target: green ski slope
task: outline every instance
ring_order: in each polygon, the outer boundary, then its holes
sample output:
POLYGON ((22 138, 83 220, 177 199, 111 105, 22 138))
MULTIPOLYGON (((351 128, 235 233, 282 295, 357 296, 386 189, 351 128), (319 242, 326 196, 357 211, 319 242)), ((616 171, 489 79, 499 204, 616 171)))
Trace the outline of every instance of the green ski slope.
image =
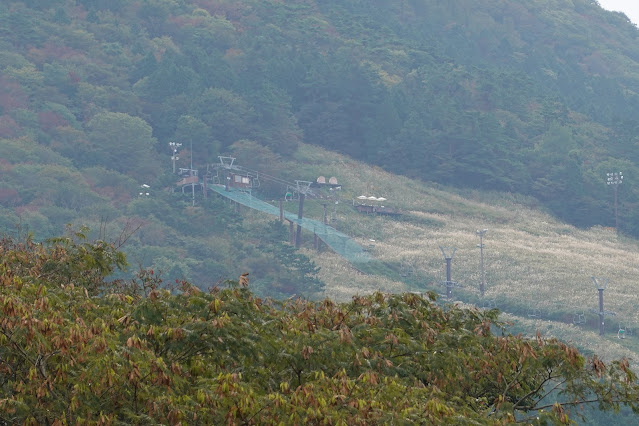
MULTIPOLYGON (((307 230, 315 234, 335 252, 353 264, 359 264, 368 262, 375 259, 367 252, 349 236, 327 225, 321 221, 305 218, 300 219, 294 214, 285 211, 283 216, 287 219, 307 230)), ((225 186, 211 185, 208 188, 227 198, 253 209, 279 217, 280 213, 279 207, 277 207, 258 199, 247 192, 234 190, 226 191, 225 186)))

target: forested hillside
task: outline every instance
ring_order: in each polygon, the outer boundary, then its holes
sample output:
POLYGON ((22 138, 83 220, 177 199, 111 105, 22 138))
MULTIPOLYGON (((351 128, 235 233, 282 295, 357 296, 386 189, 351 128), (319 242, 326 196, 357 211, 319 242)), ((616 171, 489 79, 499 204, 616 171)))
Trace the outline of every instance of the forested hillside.
MULTIPOLYGON (((619 189, 621 231, 639 236, 634 178, 637 167, 636 137, 639 84, 638 30, 622 14, 606 12, 593 1, 491 0, 467 2, 412 0, 383 1, 129 0, 27 0, 2 2, 0 9, 0 225, 7 232, 30 230, 38 239, 61 234, 65 223, 81 223, 115 239, 122 230, 139 228, 125 247, 133 263, 156 266, 171 277, 211 280, 229 276, 237 266, 264 272, 266 283, 279 283, 282 294, 289 293, 301 279, 320 290, 313 262, 279 242, 286 240, 286 228, 273 223, 246 223, 218 199, 199 200, 196 206, 170 190, 178 179, 172 172, 170 142, 181 142, 177 167, 207 168, 221 154, 234 155, 241 164, 289 179, 313 179, 291 159, 300 143, 316 144, 410 177, 452 186, 512 192, 532 196, 561 219, 579 226, 614 225, 611 189, 605 185, 605 172, 623 171, 627 179, 619 189)), ((264 185, 260 196, 281 199, 286 188, 264 185)))

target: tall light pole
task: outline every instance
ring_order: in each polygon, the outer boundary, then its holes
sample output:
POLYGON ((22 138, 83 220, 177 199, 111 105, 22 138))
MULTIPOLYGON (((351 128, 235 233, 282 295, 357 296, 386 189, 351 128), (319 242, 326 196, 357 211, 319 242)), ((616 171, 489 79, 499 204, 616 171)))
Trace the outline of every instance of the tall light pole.
POLYGON ((623 181, 623 176, 622 172, 613 172, 611 173, 607 173, 607 185, 612 185, 614 189, 614 200, 615 222, 615 229, 618 234, 618 187, 623 181))
POLYGON ((193 158, 192 139, 190 142, 190 158, 191 156, 190 164, 191 162, 190 169, 191 180, 192 192, 192 206, 195 206, 195 187, 193 177, 194 177, 193 164, 193 158))
POLYGON ((608 283, 608 278, 598 278, 593 276, 592 279, 599 293, 599 334, 602 335, 604 334, 604 316, 605 314, 603 306, 603 293, 608 283))
POLYGON ((173 172, 175 175, 176 169, 176 160, 179 160, 179 157, 176 155, 179 147, 183 146, 182 145, 181 143, 171 142, 169 142, 169 145, 172 150, 172 157, 171 157, 173 164, 173 172))
POLYGON ((440 249, 443 255, 446 262, 446 279, 445 283, 448 300, 452 299, 452 287, 457 284, 451 279, 451 265, 452 259, 456 250, 456 247, 444 247, 440 246, 440 249))
POLYGON ((139 192, 139 197, 148 196, 150 195, 150 193, 146 191, 148 191, 150 187, 151 186, 147 184, 143 184, 139 186, 143 189, 140 189, 144 192, 139 192))
POLYGON ((484 246, 483 241, 483 237, 487 231, 487 229, 482 229, 484 230, 477 230, 477 235, 479 235, 480 239, 480 243, 478 246, 480 249, 480 267, 481 273, 480 292, 482 297, 484 296, 485 288, 484 262, 483 259, 483 250, 484 246))

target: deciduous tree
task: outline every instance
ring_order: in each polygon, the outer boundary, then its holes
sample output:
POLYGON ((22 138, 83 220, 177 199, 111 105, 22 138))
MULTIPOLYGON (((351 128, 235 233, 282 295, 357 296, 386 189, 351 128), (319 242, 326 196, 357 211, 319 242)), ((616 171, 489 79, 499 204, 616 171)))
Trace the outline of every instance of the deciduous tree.
POLYGON ((126 262, 115 246, 104 241, 87 242, 84 229, 43 244, 0 239, 0 422, 52 424, 80 422, 102 423, 305 424, 459 423, 496 424, 533 421, 567 423, 581 404, 596 403, 601 409, 615 409, 624 404, 639 411, 639 385, 626 360, 605 364, 595 356, 586 358, 573 348, 557 340, 493 334, 498 312, 437 305, 435 296, 374 294, 356 297, 349 303, 315 302, 292 298, 284 302, 258 299, 249 288, 233 283, 205 292, 183 281, 171 291, 152 270, 141 271, 133 282, 110 282, 104 278, 126 262))

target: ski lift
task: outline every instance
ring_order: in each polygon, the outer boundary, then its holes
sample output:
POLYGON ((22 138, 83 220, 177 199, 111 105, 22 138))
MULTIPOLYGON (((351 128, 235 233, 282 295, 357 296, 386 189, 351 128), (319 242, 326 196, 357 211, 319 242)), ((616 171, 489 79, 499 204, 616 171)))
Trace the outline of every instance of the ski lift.
POLYGON ((211 172, 211 179, 213 183, 214 184, 221 185, 222 183, 221 177, 220 177, 219 173, 219 169, 215 168, 215 172, 214 176, 211 172))
POLYGON ((210 181, 215 184, 219 182, 218 172, 217 168, 214 175, 209 165, 207 165, 206 171, 204 175, 204 176, 207 181, 210 181))
POLYGON ((287 186, 286 192, 284 198, 285 201, 291 201, 293 198, 293 192, 289 189, 291 188, 287 186))
POLYGON ((576 325, 581 325, 586 323, 585 315, 583 310, 579 312, 575 312, 573 315, 573 324, 576 325))
POLYGON ((618 340, 619 339, 625 339, 628 334, 629 336, 628 328, 626 324, 624 323, 619 323, 619 327, 617 335, 618 340))
POLYGON ((295 180, 296 186, 295 192, 303 194, 311 194, 310 187, 312 183, 313 182, 307 181, 299 180, 295 180))
POLYGON ((234 168, 233 164, 236 158, 227 156, 217 156, 220 161, 220 166, 226 169, 230 169, 234 168))

